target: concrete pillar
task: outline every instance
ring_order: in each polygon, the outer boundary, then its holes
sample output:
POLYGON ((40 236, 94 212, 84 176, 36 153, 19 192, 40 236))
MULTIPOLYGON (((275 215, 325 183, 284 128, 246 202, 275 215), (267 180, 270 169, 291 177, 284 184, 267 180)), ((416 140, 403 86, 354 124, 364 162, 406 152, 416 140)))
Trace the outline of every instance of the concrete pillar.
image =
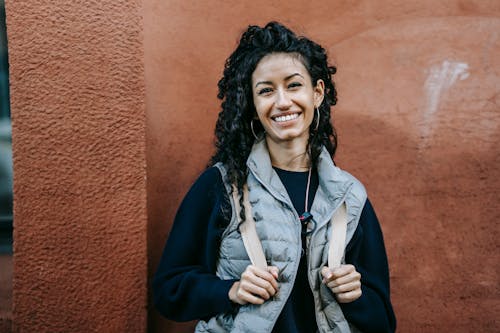
POLYGON ((13 331, 18 332, 146 332, 147 274, 147 243, 145 133, 145 112, 141 1, 6 1, 10 66, 14 164, 14 222, 13 331))

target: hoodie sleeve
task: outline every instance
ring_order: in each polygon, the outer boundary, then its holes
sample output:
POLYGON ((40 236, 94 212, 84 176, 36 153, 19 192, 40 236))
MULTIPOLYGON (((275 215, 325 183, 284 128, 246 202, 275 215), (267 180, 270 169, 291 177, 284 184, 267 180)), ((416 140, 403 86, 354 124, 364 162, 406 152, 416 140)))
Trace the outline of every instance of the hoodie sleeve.
POLYGON ((232 304, 228 296, 228 292, 235 280, 222 280, 215 275, 216 260, 218 251, 218 243, 221 235, 229 220, 222 213, 222 205, 227 196, 218 168, 213 167, 208 169, 201 175, 188 192, 178 210, 153 281, 153 298, 156 307, 162 315, 169 319, 177 321, 186 321, 211 317, 219 313, 227 312, 232 310, 232 304))
POLYGON ((365 333, 377 333, 394 332, 396 327, 396 321, 390 298, 390 293, 389 270, 382 232, 377 217, 369 200, 367 200, 362 212, 358 226, 352 239, 348 245, 346 251, 346 262, 355 266, 357 270, 361 275, 362 291, 362 296, 358 299, 350 303, 342 303, 340 305, 347 320, 352 324, 365 333))

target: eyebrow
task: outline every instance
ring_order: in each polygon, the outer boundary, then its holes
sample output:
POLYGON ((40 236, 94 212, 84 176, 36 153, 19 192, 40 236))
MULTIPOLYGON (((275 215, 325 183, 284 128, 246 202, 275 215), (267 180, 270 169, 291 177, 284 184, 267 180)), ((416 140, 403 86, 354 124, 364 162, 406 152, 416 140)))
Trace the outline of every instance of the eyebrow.
MULTIPOLYGON (((295 76, 299 76, 304 79, 304 77, 299 73, 294 73, 286 77, 285 78, 284 80, 286 81, 294 77, 295 76)), ((258 81, 260 82, 256 83, 255 87, 256 87, 261 84, 272 84, 272 82, 270 81, 258 81)))

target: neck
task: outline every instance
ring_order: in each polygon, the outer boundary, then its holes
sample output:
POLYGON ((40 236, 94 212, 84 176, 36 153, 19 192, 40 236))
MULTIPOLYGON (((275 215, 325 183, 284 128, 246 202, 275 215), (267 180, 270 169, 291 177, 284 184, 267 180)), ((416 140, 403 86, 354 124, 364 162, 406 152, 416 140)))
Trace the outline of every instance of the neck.
POLYGON ((275 167, 285 170, 292 171, 307 171, 310 167, 310 157, 306 150, 307 146, 307 141, 299 140, 301 141, 294 140, 287 142, 280 142, 279 144, 266 137, 266 141, 270 156, 272 165, 275 167))

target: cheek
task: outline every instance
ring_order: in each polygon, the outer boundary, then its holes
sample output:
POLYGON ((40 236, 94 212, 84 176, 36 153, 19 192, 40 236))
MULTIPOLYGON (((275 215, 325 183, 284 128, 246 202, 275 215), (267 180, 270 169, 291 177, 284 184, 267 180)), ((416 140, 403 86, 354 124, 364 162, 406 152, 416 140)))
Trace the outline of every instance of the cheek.
POLYGON ((265 127, 266 127, 266 123, 268 122, 266 115, 262 113, 258 112, 257 111, 257 116, 261 124, 265 127))
POLYGON ((266 105, 262 101, 256 100, 254 98, 254 107, 256 112, 259 117, 260 118, 265 116, 266 112, 266 105))

